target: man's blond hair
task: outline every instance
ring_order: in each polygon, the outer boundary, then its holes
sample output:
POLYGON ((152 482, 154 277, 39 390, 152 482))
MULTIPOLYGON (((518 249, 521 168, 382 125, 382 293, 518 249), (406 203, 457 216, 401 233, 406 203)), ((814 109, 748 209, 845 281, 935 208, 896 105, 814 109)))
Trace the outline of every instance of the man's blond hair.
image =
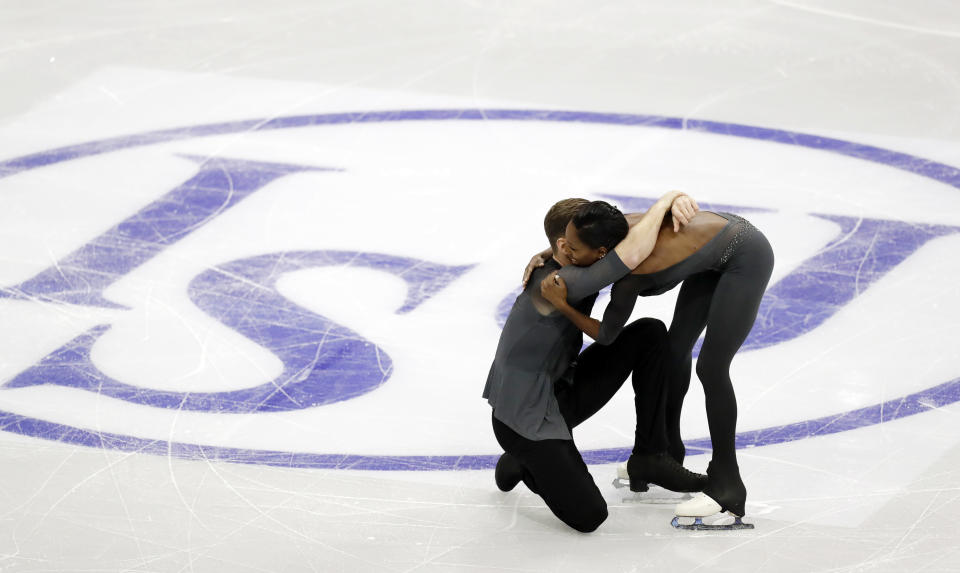
POLYGON ((569 222, 581 207, 589 203, 588 200, 580 198, 570 198, 559 201, 552 206, 544 218, 544 230, 552 248, 556 254, 556 243, 557 239, 564 236, 566 227, 569 222))

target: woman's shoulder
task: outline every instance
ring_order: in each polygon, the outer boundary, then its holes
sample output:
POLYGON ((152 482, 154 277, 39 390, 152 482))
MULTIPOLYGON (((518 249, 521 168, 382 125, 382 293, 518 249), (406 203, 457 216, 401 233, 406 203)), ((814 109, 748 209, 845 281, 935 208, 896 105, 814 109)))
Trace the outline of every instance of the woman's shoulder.
POLYGON ((716 237, 731 222, 724 215, 707 211, 700 211, 693 217, 689 223, 676 232, 670 227, 662 228, 652 252, 642 263, 632 270, 633 275, 646 275, 659 272, 671 267, 682 261, 698 251, 716 237))

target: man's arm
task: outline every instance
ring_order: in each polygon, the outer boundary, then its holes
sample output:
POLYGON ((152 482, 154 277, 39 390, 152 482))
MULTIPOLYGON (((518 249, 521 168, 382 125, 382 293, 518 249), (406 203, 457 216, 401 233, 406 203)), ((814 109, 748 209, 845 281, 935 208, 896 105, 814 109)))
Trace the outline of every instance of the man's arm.
POLYGON ((526 287, 528 281, 534 270, 540 267, 544 266, 545 262, 551 258, 553 253, 552 248, 548 247, 543 251, 533 256, 524 271, 522 281, 522 287, 526 287))

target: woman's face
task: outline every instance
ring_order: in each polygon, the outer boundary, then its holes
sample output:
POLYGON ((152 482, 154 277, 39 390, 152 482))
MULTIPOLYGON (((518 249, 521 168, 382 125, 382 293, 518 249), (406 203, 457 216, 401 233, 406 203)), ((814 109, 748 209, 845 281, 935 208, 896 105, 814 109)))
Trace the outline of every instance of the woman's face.
POLYGON ((607 252, 606 247, 600 247, 595 249, 588 246, 580 240, 577 230, 572 221, 568 223, 565 232, 564 253, 571 263, 577 266, 589 266, 604 256, 607 252))

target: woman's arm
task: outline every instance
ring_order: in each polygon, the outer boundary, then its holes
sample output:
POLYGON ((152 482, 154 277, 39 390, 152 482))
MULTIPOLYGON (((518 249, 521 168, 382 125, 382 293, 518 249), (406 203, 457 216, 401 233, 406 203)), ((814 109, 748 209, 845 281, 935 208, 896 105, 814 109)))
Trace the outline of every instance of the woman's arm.
MULTIPOLYGON (((699 207, 697 203, 693 198, 686 195, 682 195, 675 200, 670 208, 674 230, 674 232, 679 232, 681 226, 686 226, 695 214, 699 211, 699 207)), ((630 213, 624 214, 629 226, 632 227, 641 221, 645 213, 630 213)))
POLYGON ((670 211, 674 201, 685 194, 679 191, 672 191, 661 197, 642 217, 640 221, 630 228, 626 238, 616 245, 614 250, 626 266, 633 269, 649 256, 653 249, 665 214, 670 211))
POLYGON ((659 199, 630 229, 626 238, 617 245, 607 256, 587 267, 567 265, 560 270, 561 277, 566 281, 568 302, 575 303, 621 278, 647 258, 655 245, 664 215, 676 202, 678 213, 697 208, 695 202, 682 200, 686 197, 682 192, 672 191, 659 199))

